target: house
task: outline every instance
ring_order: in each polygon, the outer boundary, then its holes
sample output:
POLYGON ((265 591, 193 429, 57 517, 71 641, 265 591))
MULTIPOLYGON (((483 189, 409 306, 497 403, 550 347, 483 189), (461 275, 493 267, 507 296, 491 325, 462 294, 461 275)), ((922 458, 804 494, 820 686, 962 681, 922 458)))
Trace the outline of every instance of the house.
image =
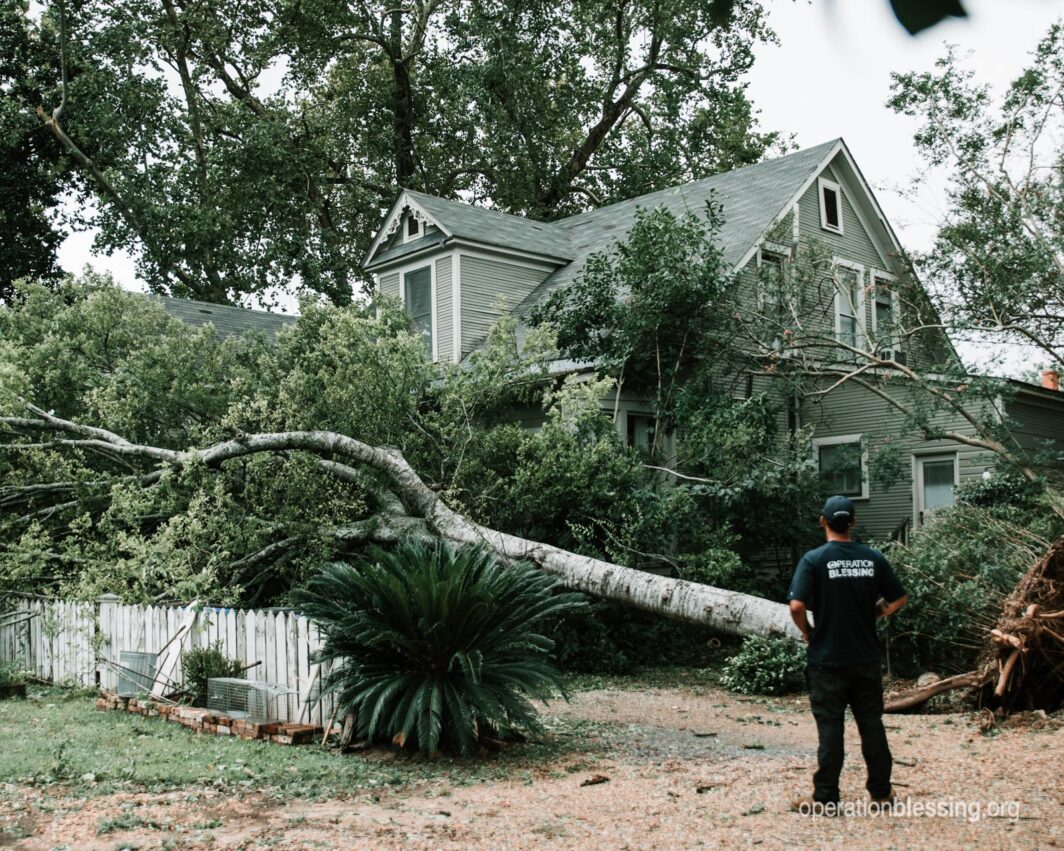
MULTIPOLYGON (((900 244, 843 140, 838 139, 775 159, 555 221, 545 223, 408 190, 396 199, 363 262, 381 292, 403 301, 434 362, 458 364, 481 344, 492 324, 509 308, 523 322, 551 293, 577 280, 589 256, 625 239, 640 208, 664 207, 676 214, 701 211, 711 196, 722 208, 724 223, 718 237, 725 261, 747 283, 751 300, 761 298, 753 284, 768 269, 782 273, 812 243, 830 256, 833 270, 830 292, 803 300, 806 322, 849 344, 883 334, 901 310, 897 282, 909 279, 900 244)), ((888 400, 848 381, 822 395, 808 394, 788 412, 786 426, 813 425, 813 453, 824 474, 825 489, 848 494, 856 501, 863 534, 872 538, 902 537, 936 509, 952 503, 955 485, 993 471, 995 455, 959 441, 924 441, 923 435, 902 429, 903 416, 888 400), (870 474, 870 455, 891 440, 905 458, 898 476, 882 483, 870 474)), ((1030 451, 1046 440, 1064 441, 1064 393, 1015 381, 1014 393, 989 414, 1011 422, 1015 441, 1030 451)), ((883 341, 897 361, 927 371, 957 355, 943 333, 883 341)), ((629 393, 618 400, 618 430, 629 443, 645 440, 650 421, 648 404, 629 393)), ((976 431, 963 416, 941 414, 943 428, 964 436, 976 431)), ((588 365, 558 362, 558 371, 590 369, 588 365)), ((522 420, 534 425, 539 412, 522 412, 522 420)))

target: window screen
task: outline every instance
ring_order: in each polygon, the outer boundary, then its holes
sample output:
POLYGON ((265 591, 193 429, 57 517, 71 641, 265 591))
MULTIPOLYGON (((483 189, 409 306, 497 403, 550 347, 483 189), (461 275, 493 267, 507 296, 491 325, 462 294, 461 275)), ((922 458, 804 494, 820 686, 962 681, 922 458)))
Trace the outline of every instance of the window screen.
MULTIPOLYGON (((858 317, 858 312, 860 308, 860 284, 859 275, 856 270, 843 267, 835 269, 835 274, 838 290, 837 299, 838 325, 838 340, 848 346, 857 347, 859 342, 858 333, 859 324, 858 317)), ((841 355, 844 359, 852 359, 854 354, 844 349, 841 355)))
POLYGON ((431 355, 433 349, 432 307, 431 300, 431 270, 429 266, 404 274, 405 305, 414 328, 421 333, 428 351, 431 355))

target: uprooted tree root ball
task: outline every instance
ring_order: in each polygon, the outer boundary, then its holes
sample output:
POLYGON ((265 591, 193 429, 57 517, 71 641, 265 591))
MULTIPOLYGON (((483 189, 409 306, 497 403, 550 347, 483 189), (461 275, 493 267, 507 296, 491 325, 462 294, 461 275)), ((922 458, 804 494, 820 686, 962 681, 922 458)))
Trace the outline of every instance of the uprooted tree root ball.
POLYGON ((988 679, 981 687, 978 697, 983 705, 1011 710, 1040 709, 1053 712, 1064 704, 1064 539, 1062 539, 1024 576, 1004 604, 1002 617, 989 635, 995 647, 985 667, 988 679))
POLYGON ((886 705, 887 712, 902 712, 917 708, 937 694, 959 688, 970 688, 972 701, 977 705, 1005 713, 1017 710, 1044 710, 1052 713, 1064 705, 1064 539, 1060 539, 1022 578, 1004 603, 1001 617, 989 634, 990 645, 976 670, 945 679, 895 698, 886 705))

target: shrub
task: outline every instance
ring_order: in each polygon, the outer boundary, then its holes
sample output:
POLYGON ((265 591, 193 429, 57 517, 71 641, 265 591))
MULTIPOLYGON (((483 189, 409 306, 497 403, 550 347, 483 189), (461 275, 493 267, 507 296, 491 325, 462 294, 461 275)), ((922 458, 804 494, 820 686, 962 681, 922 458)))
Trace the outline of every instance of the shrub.
POLYGON ((725 589, 736 590, 736 585, 743 582, 746 578, 745 574, 746 570, 739 555, 730 549, 722 548, 709 548, 702 552, 683 556, 680 578, 690 581, 725 589))
POLYGON ((887 552, 909 596, 909 603, 890 620, 891 659, 899 669, 957 671, 973 668, 979 653, 986 647, 987 633, 999 617, 1004 599, 1024 573, 1064 531, 1064 523, 1029 488, 991 482, 964 489, 956 506, 936 512, 930 521, 913 534, 908 547, 892 546, 887 552))
POLYGON ((208 697, 208 678, 231 678, 243 676, 242 666, 238 660, 228 658, 221 651, 220 641, 202 648, 191 649, 182 653, 182 666, 185 688, 191 693, 193 705, 205 707, 208 697))
POLYGON ((23 684, 27 682, 31 675, 19 662, 13 660, 11 661, 0 661, 0 687, 13 686, 23 684))
POLYGON ((529 699, 545 699, 562 690, 560 679, 549 658, 554 643, 542 630, 546 620, 585 605, 578 594, 556 592, 556 580, 527 564, 502 565, 488 552, 479 548, 454 549, 442 543, 428 545, 408 540, 389 552, 375 547, 355 565, 331 563, 304 589, 293 594, 297 605, 318 624, 325 638, 319 661, 339 663, 323 682, 323 694, 336 694, 340 712, 354 714, 358 736, 369 741, 387 741, 430 753, 444 748, 472 755, 481 740, 537 728, 536 713, 529 699))
POLYGON ((804 675, 806 660, 804 646, 790 639, 753 636, 745 640, 741 650, 729 659, 720 680, 722 685, 732 691, 744 694, 782 695, 801 690, 804 685, 804 675))

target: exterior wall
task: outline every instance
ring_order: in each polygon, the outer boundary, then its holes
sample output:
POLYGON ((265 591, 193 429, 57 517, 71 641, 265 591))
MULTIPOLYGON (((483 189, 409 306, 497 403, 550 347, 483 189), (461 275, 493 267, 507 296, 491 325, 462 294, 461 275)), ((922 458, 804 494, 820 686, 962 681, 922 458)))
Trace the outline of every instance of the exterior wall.
POLYGON ((461 269, 460 278, 461 352, 463 356, 471 351, 502 314, 498 308, 501 300, 510 310, 514 307, 548 276, 550 269, 518 265, 501 260, 494 260, 467 254, 463 252, 460 259, 461 269))
POLYGON ((380 291, 385 295, 396 298, 400 296, 399 273, 390 273, 380 276, 380 291))
MULTIPOLYGON (((995 456, 988 451, 944 440, 927 441, 919 434, 905 429, 903 416, 886 401, 855 384, 844 384, 825 396, 806 400, 801 410, 802 424, 814 426, 814 438, 861 434, 865 440, 869 461, 888 443, 902 447, 902 471, 897 481, 889 485, 869 475, 869 498, 854 498, 858 516, 858 529, 864 539, 885 540, 907 518, 911 526, 916 522, 914 482, 915 456, 957 453, 959 482, 980 478, 985 470, 994 468, 995 456)), ((957 415, 943 412, 932 419, 934 425, 966 435, 974 435, 974 428, 957 415)))
POLYGON ((437 360, 442 363, 453 363, 454 347, 452 270, 453 260, 452 255, 436 259, 435 264, 436 298, 436 336, 437 360))
MULTIPOLYGON (((863 267, 865 287, 869 282, 869 271, 891 272, 890 253, 884 256, 865 228, 850 198, 851 189, 829 165, 822 173, 823 177, 842 185, 842 235, 826 229, 821 226, 819 184, 816 179, 799 200, 799 230, 802 250, 808 252, 811 243, 816 241, 828 255, 863 267)), ((942 341, 929 339, 933 335, 941 336, 941 332, 929 331, 908 340, 906 353, 910 364, 918 368, 929 368, 942 359, 950 347, 942 341)), ((807 321, 815 321, 821 329, 830 333, 834 333, 834 284, 825 280, 826 285, 815 292, 807 292, 802 295, 807 307, 807 321)), ((873 332, 872 317, 873 295, 866 293, 860 319, 869 335, 873 332)))
POLYGON ((1006 415, 1009 422, 1011 435, 1023 450, 1033 456, 1047 448, 1047 442, 1051 442, 1057 451, 1064 450, 1064 392, 1058 391, 1052 394, 1034 393, 1020 393, 1005 402, 1006 415))

